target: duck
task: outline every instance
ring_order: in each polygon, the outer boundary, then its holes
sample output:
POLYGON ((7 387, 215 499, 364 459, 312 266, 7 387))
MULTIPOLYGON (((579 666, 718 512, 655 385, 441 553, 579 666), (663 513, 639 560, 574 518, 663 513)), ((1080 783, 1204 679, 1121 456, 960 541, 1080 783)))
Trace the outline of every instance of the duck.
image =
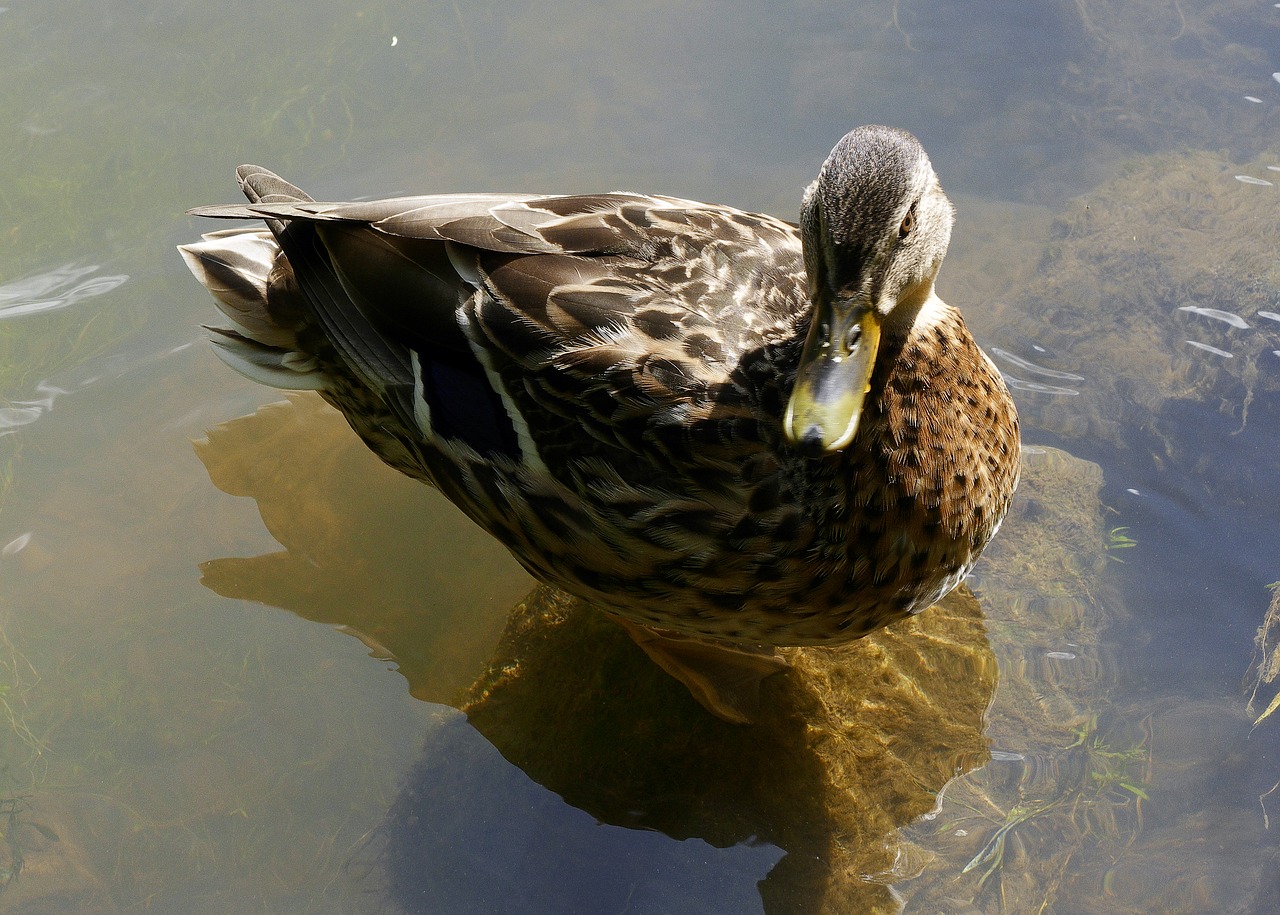
POLYGON ((236 172, 246 203, 197 207, 191 215, 254 222, 212 232, 178 250, 226 320, 208 328, 217 356, 252 381, 287 390, 314 390, 342 413, 356 434, 387 464, 434 487, 501 543, 537 579, 580 598, 617 620, 658 665, 679 679, 709 711, 731 722, 750 722, 758 708, 761 680, 787 667, 779 647, 842 645, 930 607, 965 579, 1007 513, 1020 473, 1020 440, 1017 410, 1000 372, 935 288, 955 214, 921 142, 904 130, 871 124, 840 138, 803 194, 797 223, 728 206, 634 192, 567 194, 444 193, 350 202, 320 202, 265 168, 245 164, 236 172))

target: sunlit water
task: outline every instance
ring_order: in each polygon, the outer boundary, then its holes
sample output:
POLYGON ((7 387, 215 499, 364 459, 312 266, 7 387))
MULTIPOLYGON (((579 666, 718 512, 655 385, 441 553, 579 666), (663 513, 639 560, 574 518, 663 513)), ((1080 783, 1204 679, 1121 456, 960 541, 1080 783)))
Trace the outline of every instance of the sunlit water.
MULTIPOLYGON (((47 911, 365 911, 728 912, 809 910, 795 886, 865 879, 911 911, 1018 911, 1043 899, 1050 911, 1266 911, 1277 896, 1278 720, 1255 720, 1276 690, 1265 687, 1246 711, 1253 641, 1280 573, 1276 493, 1280 491, 1280 272, 1276 272, 1280 13, 1271 3, 935 3, 363 4, 130 3, 14 2, 0 11, 0 162, 0 909, 47 911), (831 868, 803 823, 760 817, 753 832, 726 814, 674 829, 662 809, 735 794, 717 780, 694 792, 689 758, 659 754, 647 794, 610 797, 609 748, 628 759, 667 719, 610 708, 589 739, 533 764, 521 744, 497 747, 456 707, 496 650, 509 612, 533 582, 438 496, 380 466, 334 417, 305 399, 254 413, 280 396, 232 375, 207 352, 199 327, 214 311, 172 248, 206 228, 181 214, 191 205, 235 200, 234 166, 245 160, 272 166, 320 198, 470 190, 646 190, 724 202, 790 217, 830 145, 853 124, 893 123, 920 135, 960 212, 941 286, 1011 380, 1032 449, 1051 445, 1102 465, 1101 503, 1081 498, 1109 556, 1097 595, 1056 594, 1053 576, 1023 582, 1013 610, 1062 614, 1067 596, 1097 615, 1025 641, 997 610, 986 628, 1001 676, 980 754, 956 743, 932 763, 961 777, 935 812, 873 840, 900 860, 866 876, 831 868)), ((1003 580, 997 552, 975 574, 979 593, 1003 580)), ((949 661, 943 676, 973 676, 982 663, 949 661)), ((868 755, 855 775, 869 781, 888 761, 868 755)))

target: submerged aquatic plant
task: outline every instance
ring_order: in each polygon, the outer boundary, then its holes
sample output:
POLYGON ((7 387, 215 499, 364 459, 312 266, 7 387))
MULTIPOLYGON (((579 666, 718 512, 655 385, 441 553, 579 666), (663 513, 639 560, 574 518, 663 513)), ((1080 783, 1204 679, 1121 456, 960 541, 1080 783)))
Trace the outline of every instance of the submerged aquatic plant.
POLYGON ((1264 711, 1257 715, 1255 705, 1260 688, 1273 685, 1280 675, 1280 582, 1273 582, 1266 586, 1272 593, 1272 598, 1261 625, 1256 632, 1254 657, 1249 669, 1254 678, 1246 707, 1249 715, 1254 716, 1253 724, 1255 728, 1276 711, 1280 706, 1280 690, 1273 696, 1264 711))
POLYGON ((29 809, 28 796, 13 794, 13 785, 28 786, 38 782, 46 744, 32 731, 25 718, 26 695, 39 679, 38 673, 12 642, 5 631, 4 621, 0 619, 0 893, 18 876, 24 867, 22 831, 25 827, 33 828, 47 839, 57 841, 52 831, 23 817, 29 809))
POLYGON ((58 835, 51 829, 25 816, 30 809, 27 796, 7 796, 0 800, 0 893, 21 874, 25 863, 22 836, 24 830, 33 830, 50 843, 59 841, 58 835))
POLYGON ((1066 748, 1070 750, 1079 747, 1084 748, 1089 764, 1089 777, 1097 786, 1100 793, 1116 786, 1132 794, 1140 800, 1150 800, 1143 786, 1145 776, 1145 764, 1149 756, 1146 737, 1125 749, 1119 750, 1111 746, 1097 731, 1097 715, 1076 731, 1077 740, 1066 748), (1142 762, 1144 769, 1142 773, 1132 772, 1132 765, 1142 762))
MULTIPOLYGON (((989 865, 979 878, 978 883, 979 890, 983 887, 988 879, 1000 868, 1004 861, 1006 846, 1015 829, 1042 815, 1051 811, 1055 806, 1055 801, 1029 807, 1021 804, 1014 805, 1005 815, 1004 822, 999 825, 979 851, 962 869, 961 874, 969 873, 985 863, 989 865)), ((1016 840, 1021 848, 1022 840, 1019 835, 1016 840)))
MULTIPOLYGON (((963 875, 979 871, 974 899, 995 878, 997 885, 1008 858, 1039 860, 1052 872, 1045 875, 1042 909, 1048 908, 1072 861, 1085 847, 1101 848, 1117 861, 1137 836, 1142 827, 1142 804, 1149 801, 1150 747, 1150 722, 1144 720, 1140 737, 1134 741, 1118 744, 1098 730, 1097 715, 1091 715, 1073 731, 1075 739, 1061 749, 1040 774, 1048 774, 1051 784, 1032 778, 1019 785, 1017 802, 1003 810, 994 795, 976 793, 972 800, 959 802, 972 813, 942 824, 940 829, 962 835, 975 828, 990 830, 981 846, 960 871, 963 875), (1035 846, 1050 837, 1061 852, 1047 859, 1035 846), (1039 781, 1047 796, 1030 797, 1039 781)), ((1006 895, 1002 885, 996 892, 1006 895)))
POLYGON ((24 859, 21 843, 19 839, 20 831, 19 815, 26 810, 26 798, 18 797, 6 797, 0 801, 0 821, 4 824, 0 832, 0 840, 4 852, 3 859, 0 859, 0 892, 19 876, 23 867, 24 859))
POLYGON ((1111 529, 1108 533, 1106 548, 1111 559, 1123 564, 1123 560, 1112 554, 1116 551, 1131 548, 1137 546, 1137 541, 1126 533, 1130 529, 1126 526, 1119 526, 1111 529))
MULTIPOLYGON (((36 670, 9 639, 0 619, 0 729, 7 729, 18 741, 6 741, 0 744, 6 751, 21 747, 25 750, 26 759, 21 762, 28 767, 34 768, 35 761, 41 757, 46 749, 44 743, 30 728, 25 719, 26 695, 40 679, 36 670)), ((7 774, 9 765, 19 762, 11 753, 7 752, 0 756, 0 763, 7 774)))

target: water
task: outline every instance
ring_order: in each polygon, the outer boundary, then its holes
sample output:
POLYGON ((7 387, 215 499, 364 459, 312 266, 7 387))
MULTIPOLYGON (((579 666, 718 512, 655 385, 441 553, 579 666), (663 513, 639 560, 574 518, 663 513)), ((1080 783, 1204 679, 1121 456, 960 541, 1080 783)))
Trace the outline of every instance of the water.
MULTIPOLYGON (((911 910, 1266 911, 1275 893, 1278 722, 1253 723, 1276 691, 1265 683, 1247 712, 1253 642, 1280 574, 1275 495, 1280 483, 1280 298, 1274 187, 1279 13, 1270 3, 747 3, 547 4, 312 3, 305 12, 250 3, 17 3, 0 10, 0 162, 0 695, 0 908, 22 911, 798 911, 836 905, 819 890, 847 845, 864 847, 868 869, 833 870, 856 897, 911 910), (973 681, 970 711, 937 713, 956 733, 929 749, 922 718, 885 719, 883 745, 847 771, 817 770, 788 743, 735 736, 680 710, 627 710, 650 682, 622 643, 587 626, 573 672, 601 685, 600 710, 559 716, 554 665, 516 697, 541 711, 521 719, 455 710, 500 644, 509 611, 533 585, 508 557, 435 495, 381 467, 334 419, 306 400, 254 413, 280 396, 234 376, 212 357, 197 326, 215 313, 172 249, 204 229, 184 208, 235 199, 233 167, 247 160, 277 169, 321 199, 432 191, 646 189, 792 216, 822 157, 849 126, 892 122, 920 135, 960 213, 940 286, 1015 383, 1028 444, 1061 448, 1102 468, 1071 491, 1089 525, 1070 530, 1060 505, 1029 483, 999 546, 975 573, 987 621, 973 655, 942 658, 923 692, 973 681), (908 819, 849 818, 842 798, 871 802, 877 785, 912 798, 908 819), (1072 546, 1017 570, 1027 549, 1078 535, 1072 546), (770 771, 786 770, 787 803, 779 784, 723 773, 770 771)), ((874 731, 863 711, 854 736, 874 731)))

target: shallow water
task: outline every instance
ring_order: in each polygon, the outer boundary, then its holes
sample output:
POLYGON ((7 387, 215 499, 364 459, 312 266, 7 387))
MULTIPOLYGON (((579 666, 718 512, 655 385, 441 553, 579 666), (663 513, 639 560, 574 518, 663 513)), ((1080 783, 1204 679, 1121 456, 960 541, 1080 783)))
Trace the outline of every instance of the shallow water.
MULTIPOLYGON (((1254 638, 1280 574, 1280 321, 1277 228, 1280 10, 1265 2, 1101 3, 691 3, 598 4, 310 3, 305 12, 242 2, 13 3, 0 10, 0 162, 0 677, 0 909, 48 911, 504 911, 785 912, 803 908, 765 876, 797 872, 803 827, 751 834, 707 819, 694 831, 654 827, 665 804, 690 804, 681 756, 661 755, 665 790, 602 805, 590 783, 612 784, 564 747, 549 785, 455 709, 496 650, 510 610, 533 585, 515 563, 438 496, 380 466, 334 417, 305 399, 256 412, 281 397, 231 374, 209 352, 198 326, 215 312, 172 248, 210 227, 182 214, 189 205, 235 201, 234 166, 247 160, 271 166, 321 199, 427 191, 641 189, 795 216, 800 194, 834 141, 856 123, 892 122, 920 135, 959 211, 941 287, 1013 382, 1029 444, 1058 447, 1102 467, 1101 498, 1081 499, 1109 548, 1089 620, 1034 639, 1007 620, 1065 612, 1048 567, 986 625, 1001 679, 982 736, 991 757, 955 746, 935 764, 959 776, 936 811, 876 845, 911 850, 881 873, 820 875, 888 889, 880 903, 936 911, 1266 911, 1276 892, 1279 722, 1246 710, 1254 638)), ((619 737, 590 751, 594 767, 666 721, 616 711, 592 725, 619 737)), ((983 560, 974 587, 994 593, 1002 552, 983 560)), ((868 779, 888 763, 870 756, 857 774, 868 779)))

